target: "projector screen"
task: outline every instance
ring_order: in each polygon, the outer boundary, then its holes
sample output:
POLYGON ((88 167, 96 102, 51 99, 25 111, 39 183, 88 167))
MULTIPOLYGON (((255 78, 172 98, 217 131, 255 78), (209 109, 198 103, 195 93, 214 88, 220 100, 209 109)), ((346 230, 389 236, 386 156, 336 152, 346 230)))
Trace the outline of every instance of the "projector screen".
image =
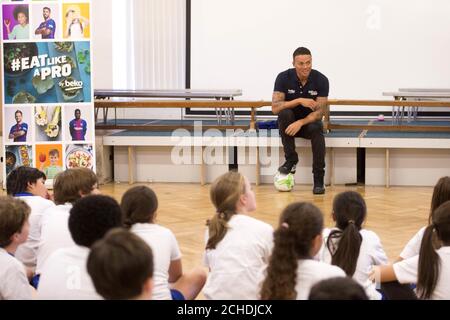
MULTIPOLYGON (((326 75, 330 82, 329 98, 344 99, 390 99, 381 95, 386 91, 396 91, 400 88, 450 88, 450 43, 449 39, 450 25, 450 1, 446 0, 340 0, 317 0, 313 1, 291 0, 191 0, 191 89, 243 89, 243 96, 238 99, 259 100, 270 100, 276 76, 280 72, 292 67, 292 53, 298 46, 305 46, 312 51, 313 67, 326 75)), ((333 110, 346 110, 346 107, 334 107, 333 110)))

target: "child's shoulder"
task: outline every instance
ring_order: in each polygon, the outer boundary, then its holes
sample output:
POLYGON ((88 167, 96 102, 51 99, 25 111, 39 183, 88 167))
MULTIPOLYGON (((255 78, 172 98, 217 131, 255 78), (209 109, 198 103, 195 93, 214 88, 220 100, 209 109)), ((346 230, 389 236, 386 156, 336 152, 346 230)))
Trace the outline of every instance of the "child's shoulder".
POLYGON ((149 224, 152 226, 157 230, 160 232, 167 234, 174 235, 174 234, 170 228, 169 230, 169 228, 159 224, 149 224))
MULTIPOLYGON (((8 254, 7 254, 1 257, 1 263, 0 270, 3 278, 4 275, 5 276, 20 273, 25 273, 24 265, 17 259, 13 257, 8 254)), ((4 277, 3 282, 5 279, 4 277)))
POLYGON ((31 208, 31 209, 35 208, 44 209, 55 206, 54 202, 48 199, 46 199, 40 196, 30 196, 28 197, 20 197, 20 199, 25 201, 31 208))
POLYGON ((174 236, 174 233, 168 228, 159 224, 153 223, 138 223, 133 225, 131 229, 134 231, 142 233, 150 233, 154 234, 156 233, 161 235, 165 235, 174 236))
POLYGON ((304 260, 300 260, 299 265, 300 269, 301 268, 312 270, 317 274, 333 276, 344 276, 345 278, 345 272, 339 267, 322 261, 318 261, 313 259, 306 259, 304 260))
POLYGON ((381 242, 380 237, 373 231, 365 229, 361 229, 360 232, 361 235, 364 242, 372 243, 376 243, 381 242))
POLYGON ((251 216, 245 215, 237 215, 239 218, 239 216, 249 224, 255 227, 256 228, 273 231, 273 227, 269 224, 263 221, 251 216))

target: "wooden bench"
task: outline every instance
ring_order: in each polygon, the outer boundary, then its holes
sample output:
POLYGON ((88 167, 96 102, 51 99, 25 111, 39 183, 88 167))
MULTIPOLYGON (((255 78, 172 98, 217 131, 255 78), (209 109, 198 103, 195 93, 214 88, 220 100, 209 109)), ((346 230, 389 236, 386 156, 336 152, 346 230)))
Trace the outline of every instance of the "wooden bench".
MULTIPOLYGON (((112 108, 115 110, 119 108, 195 108, 208 109, 212 108, 227 109, 233 110, 237 108, 250 109, 250 121, 248 126, 236 125, 232 123, 228 124, 223 124, 219 122, 212 127, 219 129, 236 128, 245 128, 256 129, 257 109, 262 107, 271 105, 271 101, 247 101, 225 100, 216 101, 202 100, 128 100, 111 99, 107 100, 94 99, 95 117, 96 129, 113 129, 136 130, 159 130, 163 129, 168 130, 183 128, 183 126, 150 125, 125 125, 117 123, 117 112, 115 115, 114 124, 109 124, 103 118, 103 123, 98 123, 98 111, 101 107, 105 110, 112 108)), ((185 128, 192 129, 192 125, 185 128)))
POLYGON ((340 100, 330 99, 324 115, 324 130, 343 129, 349 130, 360 129, 378 131, 422 131, 445 132, 450 132, 450 126, 419 125, 401 124, 403 123, 388 125, 361 125, 339 124, 333 123, 330 119, 330 115, 329 106, 333 105, 340 106, 349 106, 370 107, 376 106, 417 107, 423 107, 427 108, 444 107, 450 108, 450 101, 400 101, 378 100, 340 100))
MULTIPOLYGON (((213 125, 202 125, 202 129, 207 129, 212 128, 221 130, 228 129, 256 129, 257 109, 262 107, 271 105, 271 101, 246 101, 224 100, 152 100, 146 99, 142 100, 128 99, 94 99, 96 129, 119 130, 150 130, 154 131, 163 130, 190 129, 195 129, 195 126, 182 124, 172 125, 157 124, 153 123, 148 125, 131 124, 121 124, 117 122, 117 112, 115 112, 114 124, 109 124, 104 119, 103 123, 98 123, 98 110, 103 109, 106 115, 105 110, 112 108, 116 111, 119 108, 195 108, 206 109, 215 108, 220 110, 225 109, 231 110, 228 114, 232 116, 231 123, 227 124, 222 124, 218 119, 218 123, 213 125), (250 120, 248 125, 238 125, 234 124, 234 108, 250 109, 250 120)), ((134 183, 134 159, 135 149, 133 145, 128 145, 129 183, 134 183)), ((202 161, 201 168, 201 185, 205 184, 205 165, 202 161)), ((256 170, 259 171, 259 161, 256 165, 256 170)), ((259 177, 257 182, 259 185, 259 177)))
MULTIPOLYGON (((235 97, 243 95, 241 89, 213 90, 183 89, 165 89, 143 90, 132 90, 96 89, 94 92, 94 98, 101 100, 118 98, 132 100, 164 98, 167 99, 184 99, 188 100, 193 99, 204 99, 222 101, 234 100, 235 97)), ((222 125, 222 119, 223 117, 227 125, 234 121, 234 109, 223 109, 219 107, 215 109, 218 125, 222 125)), ((103 115, 104 125, 107 122, 109 106, 108 107, 103 108, 103 115)), ((96 108, 95 116, 97 120, 100 108, 96 108)), ((115 111, 115 119, 117 119, 117 114, 115 111)))
MULTIPOLYGON (((147 130, 172 130, 183 127, 178 126, 138 125, 122 125, 117 122, 117 115, 115 115, 115 124, 109 124, 104 120, 103 124, 97 122, 97 113, 100 108, 108 109, 127 108, 201 108, 205 109, 216 108, 229 109, 233 110, 237 108, 250 109, 250 121, 248 126, 218 123, 212 127, 219 129, 234 128, 256 128, 257 110, 265 106, 271 106, 271 101, 243 101, 231 100, 227 101, 183 100, 118 100, 114 99, 106 100, 101 100, 95 99, 94 104, 96 112, 96 129, 103 129, 147 130)), ((348 130, 359 129, 381 131, 433 131, 437 132, 441 131, 450 132, 450 127, 446 126, 414 125, 400 123, 389 125, 346 125, 333 123, 330 118, 330 106, 334 105, 339 106, 357 106, 365 108, 377 106, 400 107, 423 107, 427 108, 444 107, 450 107, 450 101, 409 101, 369 100, 345 100, 329 99, 328 104, 324 111, 324 115, 323 122, 325 131, 336 129, 344 129, 348 130)), ((185 129, 192 129, 191 125, 185 129)))
MULTIPOLYGON (((389 96, 393 98, 398 101, 425 101, 450 100, 450 89, 436 88, 401 88, 396 92, 383 92, 383 96, 389 96)), ((404 114, 406 108, 407 114, 407 121, 415 120, 417 119, 418 111, 419 107, 396 107, 392 106, 392 121, 399 123, 403 120, 404 114)))

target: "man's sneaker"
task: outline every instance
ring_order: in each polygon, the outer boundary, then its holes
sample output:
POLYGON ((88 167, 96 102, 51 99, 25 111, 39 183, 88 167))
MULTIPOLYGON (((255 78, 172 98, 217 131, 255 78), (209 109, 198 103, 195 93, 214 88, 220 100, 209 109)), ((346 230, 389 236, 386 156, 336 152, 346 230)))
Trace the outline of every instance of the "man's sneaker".
POLYGON ((290 173, 295 174, 296 170, 296 166, 297 162, 287 161, 277 170, 282 174, 284 174, 286 175, 290 173))
POLYGON ((320 194, 324 194, 325 192, 324 182, 324 178, 322 177, 320 178, 314 178, 314 181, 313 194, 317 195, 320 194))
POLYGON ((322 184, 322 186, 314 186, 313 190, 313 194, 317 195, 322 194, 326 193, 325 192, 325 188, 322 184))

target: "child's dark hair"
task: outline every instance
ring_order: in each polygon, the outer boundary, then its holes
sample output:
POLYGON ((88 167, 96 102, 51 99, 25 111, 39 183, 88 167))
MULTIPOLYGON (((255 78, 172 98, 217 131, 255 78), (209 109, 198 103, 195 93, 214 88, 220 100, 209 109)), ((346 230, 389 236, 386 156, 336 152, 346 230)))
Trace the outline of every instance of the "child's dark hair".
POLYGON ((124 229, 117 228, 110 231, 106 234, 104 238, 96 242, 91 248, 87 262, 87 268, 88 272, 91 277, 96 290, 104 299, 115 300, 132 299, 141 295, 144 284, 148 279, 153 277, 153 256, 151 248, 138 236, 124 229))
POLYGON ((56 175, 54 186, 54 200, 57 205, 61 205, 67 203, 73 203, 82 197, 82 195, 87 195, 91 193, 94 187, 98 184, 98 180, 96 174, 92 170, 85 168, 71 168, 73 169, 68 169, 56 175))
POLYGON ((352 191, 347 191, 339 194, 334 198, 333 205, 333 213, 336 220, 336 226, 338 229, 330 232, 326 245, 332 257, 332 264, 338 266, 345 271, 348 276, 352 276, 355 272, 358 258, 362 241, 362 237, 359 232, 366 217, 367 211, 366 204, 363 198, 359 193, 352 191))
POLYGON ((18 5, 14 8, 13 15, 16 21, 18 21, 18 14, 21 13, 23 13, 26 17, 28 21, 29 14, 29 11, 27 6, 23 5, 18 5))
POLYGON ((350 277, 337 277, 324 280, 317 283, 311 288, 309 296, 309 300, 369 300, 362 286, 350 277))
POLYGON ((232 216, 236 214, 236 205, 242 195, 246 192, 245 187, 245 177, 238 172, 234 171, 230 171, 217 178, 211 187, 210 192, 210 198, 216 209, 216 214, 207 223, 209 231, 209 238, 207 242, 206 249, 215 249, 218 243, 225 237, 228 226, 228 222, 232 216))
POLYGON ((71 235, 75 243, 80 246, 89 247, 96 241, 102 238, 110 229, 122 226, 121 212, 120 207, 116 200, 108 196, 98 195, 91 195, 82 198, 75 202, 70 212, 68 224, 71 235))
POLYGON ((267 271, 267 276, 263 283, 261 293, 261 299, 266 300, 291 299, 296 299, 297 293, 295 289, 297 280, 297 276, 298 260, 311 258, 311 249, 315 238, 322 233, 323 225, 323 214, 316 206, 310 203, 300 202, 291 204, 285 208, 281 215, 278 228, 274 233, 274 247, 267 271))
POLYGON ((433 235, 435 232, 437 237, 445 247, 450 245, 450 201, 447 201, 436 209, 433 214, 431 223, 425 230, 422 241, 419 256, 417 291, 421 299, 428 299, 432 296, 438 281, 441 269, 441 259, 436 251, 437 249, 433 243, 433 235))
POLYGON ((59 157, 59 151, 56 149, 51 149, 49 152, 49 156, 55 156, 59 157))
POLYGON ((39 178, 46 180, 46 175, 42 172, 35 168, 30 167, 20 166, 11 171, 7 177, 6 186, 7 190, 7 194, 13 196, 16 194, 23 193, 28 191, 29 184, 35 184, 39 178))
POLYGON ((121 203, 121 207, 123 216, 123 220, 125 227, 130 228, 133 224, 140 223, 153 223, 158 206, 158 200, 155 192, 151 189, 145 186, 137 186, 131 188, 126 191, 122 197, 121 203))
POLYGON ((433 192, 430 211, 429 218, 429 224, 433 223, 432 222, 432 216, 434 211, 443 203, 450 200, 450 177, 448 176, 444 176, 446 177, 441 177, 435 186, 433 192))
POLYGON ((11 238, 15 233, 20 233, 30 214, 30 208, 24 201, 10 197, 0 197, 0 248, 4 248, 10 245, 12 241, 11 238))
POLYGON ((68 17, 70 13, 75 13, 75 10, 71 9, 69 9, 66 13, 65 17, 67 18, 68 17))

